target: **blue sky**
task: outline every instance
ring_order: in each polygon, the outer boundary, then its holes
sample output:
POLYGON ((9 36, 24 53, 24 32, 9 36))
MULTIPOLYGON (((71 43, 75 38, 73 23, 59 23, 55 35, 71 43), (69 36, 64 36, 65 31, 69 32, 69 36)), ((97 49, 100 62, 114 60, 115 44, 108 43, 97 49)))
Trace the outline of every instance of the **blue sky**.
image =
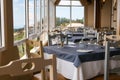
MULTIPOLYGON (((13 7, 14 21, 14 28, 19 28, 24 27, 25 23, 25 0, 13 0, 13 7)), ((59 17, 63 17, 70 18, 70 9, 67 7, 62 8, 61 6, 61 8, 57 8, 56 16, 59 17)), ((75 8, 71 10, 73 10, 72 13, 73 14, 72 17, 74 19, 82 19, 84 16, 84 9, 81 7, 78 8, 77 6, 76 8, 74 7, 75 8)), ((33 8, 34 10, 33 0, 29 0, 30 8, 28 9, 30 9, 29 13, 29 17, 30 21, 29 24, 32 25, 33 25, 34 19, 34 15, 33 8)))
POLYGON ((13 13, 14 17, 13 15, 14 19, 14 28, 16 28, 23 27, 25 24, 25 7, 24 3, 25 5, 25 0, 13 0, 13 13))

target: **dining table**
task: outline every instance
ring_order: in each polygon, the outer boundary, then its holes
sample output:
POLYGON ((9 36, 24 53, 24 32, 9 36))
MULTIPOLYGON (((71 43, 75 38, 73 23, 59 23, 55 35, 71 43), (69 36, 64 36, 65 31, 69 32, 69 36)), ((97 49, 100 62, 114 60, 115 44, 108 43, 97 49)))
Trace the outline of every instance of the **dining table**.
MULTIPOLYGON (((90 79, 98 75, 103 74, 104 70, 104 66, 105 50, 105 46, 103 46, 96 44, 78 43, 80 44, 70 44, 61 46, 59 45, 45 46, 44 48, 44 52, 48 54, 55 54, 57 58, 57 69, 58 73, 60 73, 65 77, 72 80, 83 80, 90 79)), ((118 48, 110 47, 110 57, 111 57, 115 55, 120 55, 120 49, 118 48)), ((111 68, 113 68, 120 67, 120 65, 119 61, 115 61, 111 60, 110 62, 111 64, 111 68)))

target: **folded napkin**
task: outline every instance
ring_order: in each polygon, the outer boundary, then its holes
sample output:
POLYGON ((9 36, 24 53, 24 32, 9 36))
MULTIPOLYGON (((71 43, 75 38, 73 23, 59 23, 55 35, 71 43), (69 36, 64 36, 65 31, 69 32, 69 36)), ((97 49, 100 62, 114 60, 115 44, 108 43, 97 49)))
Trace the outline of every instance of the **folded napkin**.
POLYGON ((88 50, 78 49, 77 52, 92 52, 94 50, 88 50))

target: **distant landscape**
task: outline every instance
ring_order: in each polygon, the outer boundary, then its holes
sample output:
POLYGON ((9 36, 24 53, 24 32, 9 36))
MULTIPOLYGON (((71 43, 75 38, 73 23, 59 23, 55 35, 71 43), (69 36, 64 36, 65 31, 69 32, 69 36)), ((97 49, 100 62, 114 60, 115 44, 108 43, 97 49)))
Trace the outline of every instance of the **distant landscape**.
POLYGON ((17 41, 23 39, 25 35, 24 34, 25 30, 24 32, 24 28, 16 28, 18 29, 14 29, 14 41, 17 41))

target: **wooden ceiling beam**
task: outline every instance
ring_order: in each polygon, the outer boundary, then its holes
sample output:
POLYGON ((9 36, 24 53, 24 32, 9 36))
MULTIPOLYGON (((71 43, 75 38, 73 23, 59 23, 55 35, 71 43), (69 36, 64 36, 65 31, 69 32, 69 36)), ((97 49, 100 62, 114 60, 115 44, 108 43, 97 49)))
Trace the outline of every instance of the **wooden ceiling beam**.
POLYGON ((56 0, 54 4, 57 5, 59 4, 60 0, 56 0))
POLYGON ((93 0, 80 0, 80 1, 83 7, 84 6, 85 6, 93 2, 91 1, 93 0))

